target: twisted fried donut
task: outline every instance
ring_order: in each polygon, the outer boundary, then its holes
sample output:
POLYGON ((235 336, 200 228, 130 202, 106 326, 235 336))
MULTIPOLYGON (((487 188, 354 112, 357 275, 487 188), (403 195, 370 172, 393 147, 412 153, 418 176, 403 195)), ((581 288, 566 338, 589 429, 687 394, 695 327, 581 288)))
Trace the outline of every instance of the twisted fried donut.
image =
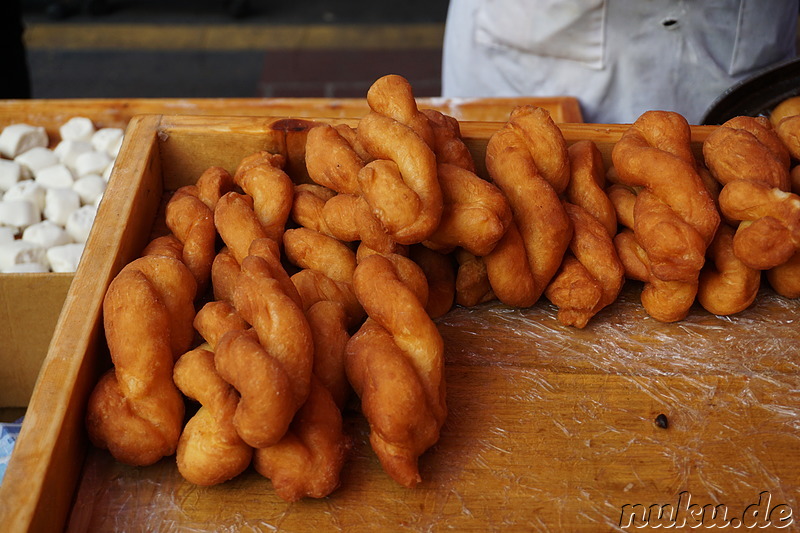
POLYGON ((309 394, 305 403, 298 411, 288 430, 281 440, 273 445, 256 449, 253 463, 257 472, 270 479, 277 494, 285 501, 292 502, 304 497, 321 498, 330 494, 339 484, 339 477, 348 447, 348 442, 342 431, 342 416, 329 391, 312 374, 309 394))
POLYGON ((489 253, 504 234, 512 219, 511 209, 503 193, 494 185, 482 179, 473 173, 460 167, 448 164, 439 164, 437 168, 444 202, 441 219, 438 228, 424 243, 428 248, 447 253, 459 246, 477 256, 483 256, 489 253))
POLYGON ((457 166, 473 173, 477 172, 474 160, 471 153, 461 137, 460 126, 457 119, 433 109, 424 109, 420 111, 428 118, 433 131, 434 143, 432 147, 438 164, 448 164, 457 166))
POLYGON ((213 166, 206 169, 200 176, 194 185, 189 185, 181 187, 187 192, 197 197, 213 212, 219 199, 225 194, 232 191, 235 185, 232 176, 223 167, 213 166))
POLYGON ((800 159, 800 117, 800 97, 792 97, 783 101, 773 109, 770 115, 770 121, 781 140, 789 151, 794 159, 800 159))
POLYGON ((443 341, 436 327, 423 308, 426 300, 424 275, 412 261, 397 255, 390 257, 375 254, 365 257, 359 264, 354 275, 354 288, 369 317, 347 345, 346 366, 348 378, 361 399, 362 409, 371 427, 370 441, 385 471, 402 486, 413 487, 421 480, 417 463, 418 457, 438 440, 440 429, 446 416, 445 391, 443 368, 443 341), (403 269, 415 272, 420 282, 404 283, 403 269), (415 288, 422 289, 423 294, 415 294, 415 288), (397 263, 406 263, 406 267, 398 268, 397 263))
POLYGON ((724 216, 732 220, 741 221, 734 237, 733 248, 735 254, 741 261, 752 268, 763 270, 775 267, 789 260, 800 248, 800 197, 758 181, 736 180, 725 185, 720 194, 719 202, 724 216))
POLYGON ((372 111, 361 120, 357 130, 359 140, 376 159, 362 168, 357 177, 362 195, 369 205, 373 214, 381 223, 392 238, 400 244, 412 244, 421 242, 429 237, 438 226, 442 211, 442 192, 438 181, 435 156, 424 140, 411 129, 403 124, 372 111))
POLYGON ((729 120, 713 131, 703 143, 703 154, 706 165, 713 176, 718 182, 724 185, 736 180, 744 179, 764 182, 783 191, 789 191, 789 177, 790 155, 766 117, 754 117, 740 116, 729 120))
POLYGON ((214 211, 214 219, 217 231, 239 265, 249 253, 250 244, 255 240, 269 237, 254 212, 252 197, 234 192, 229 192, 220 199, 214 211))
POLYGON ((254 211, 267 237, 279 243, 290 213, 294 194, 294 185, 291 179, 283 170, 285 159, 282 155, 261 151, 244 158, 241 162, 234 175, 234 182, 241 187, 246 194, 253 198, 254 211))
MULTIPOLYGON (((436 143, 434 131, 427 116, 418 109, 411 85, 406 79, 398 75, 386 75, 376 80, 369 89, 366 97, 368 105, 373 112, 384 116, 406 126, 415 132, 431 149, 436 143)), ((373 153, 368 145, 365 145, 368 152, 373 153)))
POLYGON ((313 372, 320 384, 328 390, 335 403, 340 409, 344 407, 350 395, 351 388, 346 376, 345 365, 345 349, 350 337, 348 330, 348 316, 344 307, 341 303, 333 301, 321 301, 312 305, 306 312, 306 317, 312 332, 314 343, 314 357, 313 372))
POLYGON ((718 230, 714 240, 708 250, 709 260, 700 275, 697 298, 700 304, 708 311, 717 315, 729 315, 737 313, 749 307, 756 298, 760 286, 761 278, 760 271, 749 267, 736 257, 733 249, 734 229, 726 224, 721 224, 718 230))
POLYGON ((604 226, 610 238, 617 234, 617 215, 613 204, 604 190, 605 184, 605 170, 601 152, 593 141, 583 140, 574 143, 568 147, 568 153, 570 164, 570 179, 565 192, 567 200, 571 203, 582 207, 604 226))
POLYGON ((141 256, 156 255, 163 255, 177 260, 182 261, 183 257, 183 245, 181 242, 175 235, 169 234, 154 239, 148 243, 142 252, 141 256))
POLYGON ((687 316, 697 294, 698 282, 665 281, 653 275, 649 259, 645 251, 638 243, 632 230, 624 229, 615 236, 614 244, 627 277, 644 282, 641 298, 642 303, 649 315, 661 322, 675 322, 681 320, 687 316))
POLYGON ((766 271, 766 276, 770 284, 777 293, 784 297, 793 299, 800 298, 800 252, 797 252, 785 262, 778 266, 766 271))
POLYGON ((329 300, 339 302, 344 306, 350 322, 355 325, 364 318, 364 311, 357 299, 352 287, 353 274, 356 267, 356 257, 354 252, 343 243, 331 237, 307 228, 288 229, 284 235, 284 248, 289 261, 303 270, 290 277, 299 294, 303 309, 307 311, 317 302, 329 300))
POLYGON ((615 145, 612 152, 612 160, 622 183, 632 187, 644 187, 638 194, 634 208, 634 230, 637 241, 647 253, 652 274, 661 280, 693 283, 705 261, 705 251, 712 240, 719 222, 719 216, 712 198, 699 175, 690 144, 690 128, 685 119, 675 112, 648 111, 639 117, 615 145))
POLYGON ((616 299, 624 281, 624 269, 620 262, 611 236, 601 222, 581 206, 565 203, 565 208, 572 222, 574 231, 570 246, 571 255, 566 256, 560 269, 545 292, 547 298, 559 308, 558 315, 559 322, 565 325, 583 328, 593 316, 616 299))
POLYGON ((339 193, 354 194, 359 194, 358 173, 365 164, 364 160, 360 157, 349 141, 341 135, 339 130, 328 124, 321 123, 309 130, 306 141, 305 163, 309 177, 316 183, 339 193))
POLYGON ((193 326, 209 346, 212 352, 216 349, 217 344, 224 334, 233 330, 239 330, 243 331, 249 329, 250 325, 239 316, 232 304, 226 301, 212 301, 205 304, 197 313, 193 322, 193 326))
POLYGON ((195 195, 198 189, 183 187, 175 192, 167 204, 166 209, 166 223, 169 228, 182 244, 182 259, 194 276, 197 283, 197 291, 199 295, 204 293, 210 280, 212 263, 216 254, 216 230, 214 222, 214 213, 202 200, 195 195))
POLYGON ((173 360, 189 349, 193 336, 192 324, 196 283, 191 273, 183 263, 170 257, 154 255, 140 258, 125 266, 109 285, 103 304, 103 314, 106 338, 114 367, 102 376, 90 396, 87 409, 86 424, 91 441, 98 447, 107 448, 118 461, 133 465, 149 465, 175 452, 183 421, 184 409, 183 399, 172 381, 173 360))
POLYGON ((507 197, 513 214, 513 222, 491 253, 484 257, 491 286, 498 299, 509 305, 525 307, 535 304, 559 267, 572 236, 571 222, 558 196, 567 186, 569 179, 569 162, 565 140, 546 110, 532 106, 520 106, 513 111, 507 124, 489 139, 486 152, 486 165, 490 176, 507 197))
POLYGON ((216 368, 220 375, 235 387, 241 396, 234 419, 234 425, 244 441, 255 448, 273 445, 284 435, 295 413, 304 403, 308 394, 313 358, 313 342, 309 326, 301 309, 282 289, 267 260, 257 256, 248 256, 243 260, 232 303, 240 316, 253 326, 253 330, 228 332, 219 340, 215 353, 216 368))
POLYGON ((207 349, 209 345, 202 345, 181 356, 175 364, 173 375, 176 386, 188 397, 200 402, 201 406, 195 415, 187 422, 179 440, 177 450, 177 468, 185 479, 197 485, 208 486, 224 482, 238 475, 248 467, 252 458, 253 450, 239 436, 232 422, 239 399, 235 389, 221 378, 215 368, 213 352, 207 349))

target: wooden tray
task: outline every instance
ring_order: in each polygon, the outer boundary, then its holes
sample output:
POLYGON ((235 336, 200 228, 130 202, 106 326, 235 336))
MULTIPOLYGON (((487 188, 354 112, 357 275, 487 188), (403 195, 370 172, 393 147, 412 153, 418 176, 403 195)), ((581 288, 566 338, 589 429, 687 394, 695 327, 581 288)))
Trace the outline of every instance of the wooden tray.
MULTIPOLYGON (((284 152, 294 169, 300 168, 307 121, 228 117, 148 116, 133 118, 85 255, 71 286, 16 449, 0 491, 0 523, 6 531, 136 531, 387 530, 520 530, 619 531, 624 511, 666 505, 690 507, 725 505, 730 519, 761 508, 800 509, 800 389, 797 322, 800 302, 784 300, 765 288, 753 307, 733 318, 718 318, 696 307, 685 321, 664 325, 647 317, 638 301, 638 286, 629 283, 621 298, 581 330, 561 327, 546 300, 524 311, 491 304, 470 309, 457 308, 437 322, 445 341, 449 415, 439 443, 421 458, 422 485, 413 490, 402 489, 384 474, 367 443, 367 426, 355 410, 344 417, 356 444, 343 474, 342 486, 328 498, 285 504, 274 495, 269 482, 251 471, 224 485, 201 489, 182 481, 170 457, 148 468, 125 467, 87 444, 83 422, 86 399, 107 359, 100 316, 102 298, 109 281, 145 244, 163 191, 191 182, 208 166, 221 165, 232 170, 241 158, 261 148, 284 152), (653 423, 659 413, 668 417, 667 429, 653 423)), ((625 126, 563 124, 566 140, 594 139, 606 157, 625 126)), ((477 160, 482 160, 487 138, 501 125, 494 123, 464 123, 461 128, 477 160)), ((712 127, 693 128, 695 143, 701 143, 712 127)))
MULTIPOLYGON (((58 137, 58 127, 73 116, 85 116, 92 119, 100 127, 125 127, 133 116, 141 114, 162 114, 238 116, 361 118, 369 110, 365 98, 200 98, 188 99, 166 98, 139 99, 58 99, 36 100, 0 100, 0 127, 16 122, 25 121, 45 127, 52 138, 58 137)), ((555 121, 561 123, 579 123, 583 121, 578 99, 571 97, 519 97, 497 98, 444 98, 429 97, 416 99, 420 108, 433 108, 464 121, 505 121, 515 105, 532 104, 547 109, 555 121)))

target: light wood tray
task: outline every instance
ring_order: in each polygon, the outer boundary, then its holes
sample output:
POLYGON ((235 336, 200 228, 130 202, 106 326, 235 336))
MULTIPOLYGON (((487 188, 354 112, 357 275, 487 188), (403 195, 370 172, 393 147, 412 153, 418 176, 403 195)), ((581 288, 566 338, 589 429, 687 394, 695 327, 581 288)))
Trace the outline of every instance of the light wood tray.
MULTIPOLYGON (((765 288, 752 308, 733 318, 719 318, 696 307, 685 321, 664 325, 647 317, 638 300, 639 287, 630 283, 619 300, 599 314, 584 331, 561 327, 546 300, 524 311, 491 304, 470 309, 456 308, 437 322, 445 341, 449 415, 439 443, 421 458, 422 485, 412 490, 401 488, 383 473, 367 442, 368 427, 355 410, 344 416, 355 443, 339 489, 328 498, 285 504, 273 494, 270 483, 251 470, 220 487, 198 488, 180 479, 171 457, 145 469, 124 466, 88 445, 83 422, 87 397, 108 360, 100 318, 102 297, 112 277, 141 251, 149 236, 163 192, 191 182, 208 166, 221 165, 232 170, 241 158, 261 148, 285 153, 301 180, 303 141, 309 124, 304 120, 149 115, 133 118, 83 260, 71 286, 0 493, 0 523, 6 531, 52 531, 65 526, 71 531, 257 531, 514 530, 619 531, 623 505, 677 505, 682 492, 697 506, 726 504, 729 518, 738 516, 768 490, 772 507, 785 503, 797 512, 800 487, 799 302, 784 300, 765 288), (669 428, 659 428, 653 421, 662 412, 669 419, 669 428)), ((594 139, 606 158, 625 126, 568 124, 561 127, 567 140, 594 139)), ((477 161, 483 159, 486 141, 499 124, 466 122, 461 129, 477 161)), ((696 149, 712 128, 693 128, 696 149)))

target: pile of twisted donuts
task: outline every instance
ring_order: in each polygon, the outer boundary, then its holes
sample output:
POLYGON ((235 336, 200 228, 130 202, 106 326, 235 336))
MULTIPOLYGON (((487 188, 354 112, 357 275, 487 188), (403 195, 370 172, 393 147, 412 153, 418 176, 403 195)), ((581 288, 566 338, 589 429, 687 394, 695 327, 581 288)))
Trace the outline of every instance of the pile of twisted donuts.
POLYGON ((787 117, 774 128, 765 118, 737 117, 714 131, 704 143, 704 167, 692 155, 689 124, 676 113, 654 111, 643 114, 614 146, 609 170, 593 141, 579 141, 569 146, 545 109, 520 106, 488 142, 485 161, 489 180, 479 177, 456 120, 433 110, 418 110, 408 80, 391 74, 376 81, 366 95, 371 111, 353 127, 320 123, 308 131, 304 157, 311 183, 296 184, 284 171, 284 156, 260 151, 244 159, 233 175, 218 166, 207 169, 193 185, 176 190, 165 207, 167 234, 156 238, 111 281, 104 302, 104 328, 113 366, 100 380, 90 397, 86 420, 91 441, 125 464, 148 465, 176 452, 178 471, 191 483, 210 486, 231 479, 253 464, 284 500, 326 496, 335 489, 351 443, 343 428, 342 410, 354 390, 370 428, 370 443, 384 470, 401 485, 411 488, 421 481, 417 458, 437 442, 446 413, 442 339, 433 320, 457 305, 472 306, 495 299, 509 306, 532 307, 543 295, 558 307, 558 321, 580 328, 617 298, 626 277, 644 282, 641 298, 647 313, 663 322, 683 319, 696 299, 713 314, 732 314, 747 308, 757 295, 762 271, 779 294, 800 297, 800 198, 790 191, 790 153, 800 159, 800 117, 787 117), (201 404, 186 424, 185 396, 201 404))

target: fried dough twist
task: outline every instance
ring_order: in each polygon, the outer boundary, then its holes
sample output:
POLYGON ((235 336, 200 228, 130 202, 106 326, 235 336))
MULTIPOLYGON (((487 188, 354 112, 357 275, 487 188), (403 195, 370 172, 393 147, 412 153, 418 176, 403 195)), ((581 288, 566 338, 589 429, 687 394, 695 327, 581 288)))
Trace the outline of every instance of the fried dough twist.
POLYGON ((612 154, 613 163, 621 183, 639 190, 634 204, 633 220, 634 242, 630 240, 631 234, 624 232, 614 240, 628 276, 646 282, 641 299, 649 315, 661 321, 676 321, 687 315, 696 294, 698 275, 705 261, 705 252, 713 238, 720 220, 715 204, 700 175, 690 147, 690 128, 685 119, 677 113, 660 111, 648 111, 639 117, 615 145, 612 154), (630 269, 636 262, 643 263, 645 267, 630 269))
POLYGON ((389 75, 379 79, 369 89, 367 99, 372 111, 360 120, 357 130, 357 138, 374 159, 359 170, 358 179, 361 194, 369 205, 373 214, 397 243, 409 245, 421 242, 428 238, 437 228, 442 214, 442 193, 437 177, 436 158, 431 147, 435 144, 433 131, 426 116, 418 110, 408 82, 400 76, 389 75))
POLYGON ((533 106, 520 106, 513 111, 507 124, 492 136, 487 144, 486 165, 491 178, 507 197, 513 216, 513 222, 490 254, 484 257, 491 286, 498 299, 506 304, 519 307, 529 307, 537 301, 558 269, 572 237, 572 224, 558 196, 564 191, 569 181, 569 162, 565 140, 546 110, 533 106))
POLYGON ((371 427, 370 442, 385 471, 402 486, 413 487, 421 480, 417 462, 420 455, 437 441, 446 413, 443 350, 443 339, 424 308, 427 297, 427 283, 421 270, 410 260, 399 255, 385 256, 375 254, 365 257, 359 264, 354 275, 354 288, 369 317, 347 345, 346 356, 347 375, 354 389, 361 399, 362 409, 371 427))
POLYGON ((283 437, 295 413, 303 404, 308 396, 313 358, 313 341, 308 323, 299 306, 282 290, 281 285, 272 274, 267 260, 257 256, 249 256, 243 259, 233 298, 234 308, 244 320, 253 326, 252 330, 227 332, 219 341, 215 353, 216 368, 221 376, 235 387, 241 396, 234 418, 234 425, 244 441, 255 448, 273 445, 283 437))
POLYGON ((615 300, 624 282, 624 268, 620 261, 612 239, 616 232, 616 214, 611 202, 602 189, 605 178, 605 172, 601 154, 592 141, 580 141, 569 147, 571 178, 566 193, 569 203, 564 204, 573 226, 573 236, 561 267, 545 291, 547 298, 559 307, 558 318, 562 324, 583 328, 594 315, 615 300))
POLYGON ((365 313, 354 292, 352 285, 353 276, 356 266, 356 255, 347 245, 331 237, 307 228, 288 229, 284 235, 284 248, 288 260, 302 269, 290 278, 300 294, 303 309, 307 311, 316 303, 322 301, 336 301, 343 305, 349 319, 349 323, 354 325, 360 323, 365 313))
POLYGON ((800 249, 800 197, 790 193, 790 155, 766 118, 735 117, 716 129, 705 141, 703 151, 709 169, 716 180, 724 185, 719 197, 720 210, 726 218, 739 224, 733 240, 733 251, 743 263, 753 269, 766 270, 784 263, 800 249))
POLYGON ((96 446, 108 449, 118 461, 133 465, 149 465, 175 452, 183 423, 184 401, 172 379, 173 360, 188 350, 193 338, 194 301, 197 283, 186 266, 175 258, 159 255, 152 255, 137 259, 125 266, 109 285, 103 304, 105 333, 114 367, 103 375, 92 392, 87 408, 86 423, 90 438, 96 446))
POLYGON ((234 388, 219 376, 215 368, 214 354, 206 343, 181 356, 175 364, 173 375, 176 386, 188 397, 197 401, 202 405, 195 415, 186 423, 178 444, 176 457, 178 469, 182 476, 192 483, 203 486, 215 485, 233 478, 245 470, 251 462, 253 451, 239 436, 232 422, 240 398, 234 388))
POLYGON ((285 159, 282 155, 261 151, 244 158, 241 162, 234 175, 234 182, 241 187, 246 194, 253 198, 254 211, 267 237, 279 243, 290 213, 294 192, 294 185, 291 179, 283 170, 285 159))
POLYGON ((194 276, 197 283, 197 290, 198 296, 204 293, 210 281, 212 264, 216 253, 216 229, 214 223, 214 212, 196 195, 197 187, 187 186, 179 189, 173 194, 166 207, 166 223, 170 230, 182 244, 182 259, 194 276))

